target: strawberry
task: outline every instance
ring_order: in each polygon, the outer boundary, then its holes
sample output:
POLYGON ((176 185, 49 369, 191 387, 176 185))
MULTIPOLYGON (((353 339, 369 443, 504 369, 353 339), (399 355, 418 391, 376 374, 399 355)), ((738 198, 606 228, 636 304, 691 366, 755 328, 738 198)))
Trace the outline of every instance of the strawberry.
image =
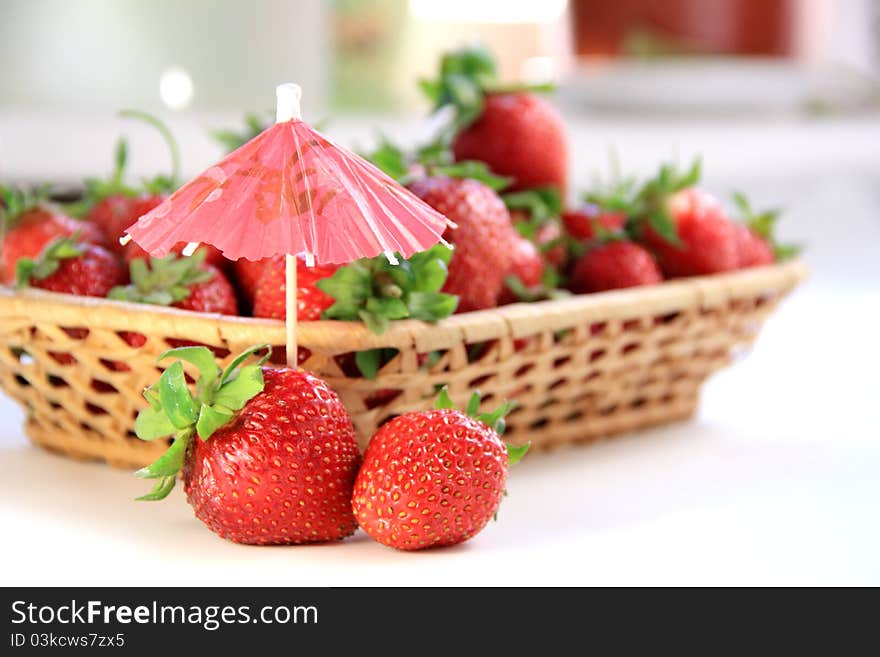
POLYGON ((779 260, 783 260, 797 254, 800 249, 795 245, 784 245, 777 242, 774 236, 774 229, 779 216, 779 211, 773 210, 757 213, 753 211, 750 204, 744 195, 740 193, 734 193, 734 201, 741 213, 743 223, 735 224, 739 268, 769 265, 779 260))
POLYGON ((132 302, 171 306, 193 311, 231 315, 237 315, 237 303, 232 285, 223 273, 215 267, 204 262, 207 251, 200 249, 192 257, 179 257, 173 254, 162 258, 150 258, 149 264, 143 258, 135 258, 130 263, 131 284, 114 288, 108 296, 112 299, 132 302))
MULTIPOLYGON (((227 266, 229 262, 216 247, 206 244, 201 244, 196 251, 205 251, 204 263, 222 270, 227 266)), ((126 263, 130 265, 132 260, 140 258, 148 261, 150 257, 147 252, 134 242, 129 242, 124 248, 123 257, 126 263)), ((181 256, 183 251, 188 244, 182 242, 175 245, 170 251, 176 255, 181 256)))
POLYGON ((668 200, 668 211, 673 223, 677 238, 672 241, 652 228, 648 228, 644 233, 645 240, 655 253, 665 274, 671 277, 711 274, 736 269, 739 261, 737 234, 736 228, 717 199, 702 190, 691 187, 677 192, 668 200))
POLYGON ((140 477, 158 480, 152 491, 139 500, 162 500, 173 489, 179 472, 183 475, 184 491, 196 517, 222 538, 245 544, 297 544, 338 540, 353 534, 357 527, 350 501, 360 458, 351 419, 337 396, 323 381, 303 370, 262 366, 265 357, 255 365, 243 365, 246 358, 267 345, 249 348, 221 372, 209 350, 203 347, 174 348, 159 358, 178 357, 144 394, 149 404, 138 416, 135 427, 138 437, 148 441, 174 435, 173 444, 157 461, 135 473, 140 477), (199 371, 195 397, 188 388, 181 360, 193 363, 199 371))
POLYGON ((563 212, 561 218, 566 231, 569 235, 578 240, 585 241, 593 240, 597 237, 595 229, 596 225, 608 231, 615 232, 623 230, 627 218, 624 212, 602 211, 597 205, 590 203, 585 203, 575 208, 563 212))
POLYGON ((495 59, 486 49, 478 46, 447 53, 442 59, 440 75, 436 81, 423 81, 422 87, 437 110, 451 105, 454 109, 452 148, 456 160, 475 160, 485 162, 494 173, 511 177, 513 190, 545 186, 555 187, 563 197, 567 186, 568 148, 564 120, 552 105, 530 91, 540 88, 518 85, 505 90, 497 84, 495 59))
POLYGON ((146 123, 158 130, 168 147, 172 163, 172 172, 168 175, 158 175, 136 187, 129 186, 123 181, 128 157, 128 144, 124 138, 119 139, 116 146, 113 171, 107 179, 92 178, 85 181, 85 193, 83 199, 73 206, 79 214, 99 225, 109 238, 109 248, 120 255, 124 252, 119 240, 125 231, 143 215, 160 205, 178 186, 179 174, 179 151, 176 141, 167 126, 156 117, 140 111, 128 110, 119 113, 123 118, 133 118, 146 123))
POLYGON ((657 284, 664 279, 653 256, 643 247, 633 242, 619 239, 614 239, 590 248, 580 256, 573 269, 569 283, 572 290, 577 293, 587 293, 615 289, 657 284))
POLYGON ((7 231, 0 252, 2 263, 0 274, 3 284, 10 285, 14 284, 16 279, 16 263, 23 258, 33 259, 38 257, 48 244, 58 238, 76 236, 75 242, 106 246, 106 238, 98 226, 90 222, 77 220, 60 212, 52 206, 23 192, 6 187, 0 186, 4 208, 2 213, 7 231))
POLYGON ((539 227, 535 235, 535 242, 546 263, 557 270, 564 268, 568 260, 568 254, 566 246, 563 240, 563 235, 562 230, 558 221, 550 221, 539 227))
POLYGON ((35 260, 28 258, 21 258, 16 262, 17 282, 18 287, 31 286, 51 291, 82 296, 105 297, 112 288, 125 281, 125 272, 113 254, 100 246, 76 243, 73 237, 60 237, 49 243, 35 260))
POLYGON ((266 258, 254 261, 241 258, 233 262, 233 269, 236 283, 241 295, 242 299, 248 307, 252 307, 256 293, 257 286, 266 264, 270 259, 266 258))
POLYGON ((374 540, 403 551, 459 544, 479 533, 496 514, 504 495, 509 466, 523 456, 527 448, 507 447, 499 438, 504 426, 503 416, 511 408, 506 404, 493 413, 477 415, 480 398, 478 392, 471 398, 467 414, 454 409, 444 389, 434 410, 410 413, 396 417, 385 424, 374 434, 367 448, 353 491, 352 507, 360 527, 374 540))
MULTIPOLYGON (((543 283, 544 263, 535 245, 530 241, 524 238, 517 238, 513 248, 511 266, 508 275, 516 278, 520 284, 527 289, 538 287, 543 283)), ((502 304, 512 303, 518 300, 518 296, 508 283, 502 291, 499 301, 502 304)))
MULTIPOLYGON (((313 321, 321 319, 322 313, 334 303, 334 299, 317 287, 317 282, 334 274, 338 267, 333 265, 320 265, 308 268, 304 256, 298 256, 297 261, 297 318, 301 321, 313 321)), ((253 309, 253 316, 278 319, 284 319, 286 310, 286 265, 284 256, 277 256, 265 262, 256 290, 253 309)))
MULTIPOLYGON (((112 253, 99 246, 74 243, 73 237, 59 237, 47 245, 36 260, 21 257, 16 264, 18 287, 30 286, 56 292, 84 296, 105 297, 111 288, 125 281, 125 272, 112 253)), ((54 360, 63 365, 69 365, 78 362, 72 354, 65 352, 49 352, 54 360)), ((70 337, 76 339, 85 339, 89 332, 87 328, 62 328, 70 337)))
POLYGON ((446 177, 431 177, 417 180, 410 184, 409 189, 459 226, 455 229, 448 229, 443 237, 455 245, 443 291, 459 296, 458 312, 463 312, 496 307, 502 290, 504 278, 511 269, 512 251, 518 236, 512 226, 509 214, 503 202, 490 187, 471 179, 457 179, 446 177))

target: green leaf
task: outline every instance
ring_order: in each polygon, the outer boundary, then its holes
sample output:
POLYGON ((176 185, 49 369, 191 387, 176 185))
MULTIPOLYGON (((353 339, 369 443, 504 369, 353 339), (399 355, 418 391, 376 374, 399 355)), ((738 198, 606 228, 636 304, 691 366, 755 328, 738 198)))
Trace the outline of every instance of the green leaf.
POLYGON ((649 224, 659 236, 669 243, 676 245, 681 244, 676 228, 675 223, 667 211, 663 210, 659 210, 650 215, 649 220, 649 224))
POLYGON ((264 383, 261 365, 251 365, 239 368, 235 377, 227 380, 219 388, 214 396, 214 403, 232 410, 240 410, 251 399, 264 390, 264 383))
POLYGON ((438 396, 435 402, 435 409, 455 409, 455 405, 452 401, 448 394, 448 390, 445 385, 439 392, 438 396))
POLYGON ((162 409, 150 406, 141 410, 138 414, 135 423, 135 432, 138 438, 145 441, 150 441, 166 437, 176 432, 176 428, 162 409))
POLYGON ((503 434, 506 426, 504 417, 512 411, 515 405, 513 402, 506 401, 492 412, 480 414, 474 418, 494 429, 499 436, 503 434))
POLYGON ((449 316, 454 313, 460 299, 455 295, 437 292, 412 292, 408 298, 409 317, 425 321, 435 321, 449 316))
POLYGON ((470 417, 476 417, 478 414, 481 401, 481 394, 477 391, 472 394, 469 400, 466 410, 466 414, 470 417))
POLYGON ((365 310, 358 310, 358 316, 364 323, 370 331, 377 335, 381 335, 387 330, 389 322, 387 318, 365 310))
POLYGON ((413 276, 413 291, 426 292, 438 292, 444 285, 448 275, 448 265, 452 256, 452 250, 442 244, 437 244, 429 250, 414 254, 409 260, 413 276))
POLYGON ((553 217, 559 216, 563 210, 559 191, 554 187, 543 187, 509 193, 501 196, 507 207, 512 210, 525 210, 529 215, 529 222, 535 228, 541 226, 553 217))
POLYGON ((373 381, 376 377, 381 364, 381 359, 382 349, 370 349, 355 352, 355 363, 362 376, 373 381))
POLYGON ((185 375, 181 361, 176 361, 163 372, 159 380, 157 388, 162 406, 171 423, 178 429, 182 430, 191 427, 197 420, 196 404, 186 384, 185 375))
POLYGON ((381 134, 378 146, 372 152, 365 154, 365 158, 374 164, 381 170, 392 178, 399 181, 407 176, 409 169, 406 155, 404 151, 381 134))
POLYGON ((473 179, 486 185, 495 191, 499 191, 509 186, 512 182, 511 178, 500 176, 493 173, 484 162, 472 160, 465 160, 451 164, 432 167, 432 173, 436 175, 465 179, 473 179))
POLYGON ((135 498, 136 501, 157 501, 166 498, 171 491, 175 487, 177 478, 176 476, 169 476, 161 479, 155 484, 152 490, 148 494, 135 498))
POLYGON ((227 423, 232 417, 234 413, 230 409, 221 407, 218 402, 217 406, 202 405, 200 409, 199 416, 196 425, 196 430, 198 435, 201 440, 206 440, 211 437, 215 431, 227 423))
POLYGON ((525 455, 529 451, 530 443, 526 444, 521 446, 506 445, 508 453, 508 465, 512 466, 519 462, 525 455))
POLYGON ((192 437, 192 430, 186 430, 178 432, 171 446, 152 464, 135 472, 135 476, 142 478, 156 478, 174 476, 181 470, 189 443, 192 437))
POLYGON ((366 304, 366 312, 377 315, 390 320, 401 319, 405 318, 410 314, 406 304, 399 298, 374 298, 368 300, 366 304))
POLYGON ((266 351, 266 353, 258 359, 256 365, 261 366, 271 357, 272 351, 272 347, 266 343, 262 343, 250 347, 244 351, 231 361, 223 372, 218 383, 219 386, 223 386, 227 380, 231 378, 238 367, 250 357, 255 355, 261 351, 266 351))
POLYGON ((217 365, 213 353, 205 346, 189 346, 170 349, 159 355, 157 363, 169 357, 179 359, 195 365, 199 373, 197 384, 197 394, 204 403, 211 403, 210 398, 214 384, 220 374, 220 369, 217 365))

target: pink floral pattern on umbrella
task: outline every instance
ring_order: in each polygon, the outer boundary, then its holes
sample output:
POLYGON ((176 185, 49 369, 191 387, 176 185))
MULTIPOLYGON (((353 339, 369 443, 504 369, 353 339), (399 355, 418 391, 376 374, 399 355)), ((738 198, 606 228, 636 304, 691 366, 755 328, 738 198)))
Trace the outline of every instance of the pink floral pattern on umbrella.
POLYGON ((275 124, 179 189, 162 204, 139 219, 126 232, 151 255, 163 258, 178 242, 206 242, 218 248, 230 259, 246 258, 252 260, 280 254, 305 254, 308 259, 324 264, 339 264, 384 253, 400 252, 405 258, 442 240, 445 229, 455 225, 368 162, 327 139, 298 118, 275 124))

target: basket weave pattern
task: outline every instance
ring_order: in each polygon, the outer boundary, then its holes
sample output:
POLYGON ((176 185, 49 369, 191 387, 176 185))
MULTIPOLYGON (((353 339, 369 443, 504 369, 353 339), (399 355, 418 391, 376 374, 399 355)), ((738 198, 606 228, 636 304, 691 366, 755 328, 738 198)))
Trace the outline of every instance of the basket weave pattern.
MULTIPOLYGON (((529 441, 538 449, 569 442, 590 440, 689 417, 696 408, 700 384, 751 342, 776 303, 802 279, 806 270, 798 261, 748 271, 669 282, 659 286, 598 294, 456 315, 433 325, 412 321, 394 322, 386 333, 377 337, 355 323, 323 321, 299 324, 299 343, 310 355, 302 366, 326 380, 339 394, 352 415, 362 447, 379 424, 391 416, 431 406, 438 387, 446 384, 455 403, 464 404, 474 388, 482 391, 487 409, 506 399, 517 400, 504 437, 514 443, 529 441), (368 348, 394 348, 398 353, 372 380, 347 376, 341 355, 368 348)), ((284 325, 277 321, 227 317, 34 291, 1 291, 0 302, 0 386, 26 409, 26 432, 35 443, 77 458, 104 460, 117 467, 139 467, 154 460, 166 447, 163 441, 144 443, 132 434, 135 414, 145 405, 141 390, 158 378, 157 355, 182 341, 207 344, 225 361, 253 343, 284 343, 284 325), (143 347, 131 348, 119 334, 134 331, 147 337, 143 347)))

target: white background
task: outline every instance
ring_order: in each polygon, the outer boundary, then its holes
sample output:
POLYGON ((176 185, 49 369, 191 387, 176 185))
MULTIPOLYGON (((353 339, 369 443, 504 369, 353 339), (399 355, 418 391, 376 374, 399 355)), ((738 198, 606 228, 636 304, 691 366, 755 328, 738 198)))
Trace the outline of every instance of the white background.
MULTIPOLYGON (((399 553, 374 543, 361 533, 341 544, 263 549, 233 545, 217 538, 194 519, 179 490, 163 503, 132 502, 145 485, 126 472, 67 460, 30 446, 21 433, 21 412, 3 397, 0 401, 0 578, 3 584, 212 585, 698 584, 880 584, 880 477, 880 432, 877 419, 880 318, 880 130, 875 119, 831 120, 811 124, 772 123, 617 122, 597 119, 576 124, 574 162, 579 181, 603 161, 608 144, 617 144, 627 167, 645 171, 676 148, 685 156, 701 149, 709 166, 709 186, 721 193, 738 186, 754 192, 759 205, 775 200, 788 208, 784 227, 788 236, 807 241, 812 277, 770 319, 751 356, 708 382, 698 416, 690 422, 622 437, 592 446, 573 447, 528 457, 512 473, 499 521, 465 546, 422 553, 399 553)), ((21 178, 39 166, 20 133, 7 129, 8 162, 16 162, 21 178)), ((71 154, 68 171, 93 165, 92 152, 109 153, 115 125, 77 160, 71 154)), ((195 164, 210 162, 210 154, 193 147, 195 164)), ((193 131, 190 143, 201 143, 193 131)))

